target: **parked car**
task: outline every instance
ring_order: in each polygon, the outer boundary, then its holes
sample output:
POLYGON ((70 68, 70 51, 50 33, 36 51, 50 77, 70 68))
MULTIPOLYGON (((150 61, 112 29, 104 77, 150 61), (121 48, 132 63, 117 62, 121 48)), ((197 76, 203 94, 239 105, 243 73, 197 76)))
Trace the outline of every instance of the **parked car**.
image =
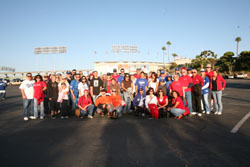
POLYGON ((242 79, 247 78, 247 74, 245 74, 241 72, 240 72, 236 74, 236 78, 242 79))
POLYGON ((23 80, 22 80, 18 78, 15 79, 14 78, 11 82, 10 80, 10 85, 21 85, 21 84, 23 80))
POLYGON ((228 79, 234 79, 234 75, 228 75, 228 79))

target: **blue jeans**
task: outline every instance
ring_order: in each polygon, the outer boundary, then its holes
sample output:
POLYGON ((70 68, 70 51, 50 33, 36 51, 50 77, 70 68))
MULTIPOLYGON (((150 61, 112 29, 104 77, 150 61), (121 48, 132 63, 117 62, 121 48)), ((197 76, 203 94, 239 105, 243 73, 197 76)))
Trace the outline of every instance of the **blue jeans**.
POLYGON ((76 107, 77 108, 79 107, 77 106, 79 98, 75 96, 75 100, 73 100, 73 96, 71 94, 72 107, 72 111, 75 111, 76 107))
POLYGON ((0 99, 5 98, 6 98, 6 92, 1 92, 0 95, 0 99))
POLYGON ((182 114, 184 114, 185 110, 183 110, 179 108, 173 108, 169 111, 175 116, 178 116, 182 114))
POLYGON ((202 101, 204 108, 207 113, 210 113, 210 109, 208 99, 208 93, 206 94, 202 94, 202 101))
POLYGON ((82 115, 85 116, 87 113, 88 111, 88 115, 92 116, 94 108, 94 105, 93 104, 87 107, 87 111, 85 110, 81 110, 82 115))
POLYGON ((217 112, 222 112, 223 107, 222 104, 222 91, 212 91, 212 94, 215 101, 215 107, 217 112))
POLYGON ((34 98, 34 117, 37 118, 38 116, 38 108, 40 105, 40 117, 44 117, 44 101, 41 101, 39 106, 38 103, 38 102, 36 98, 34 98))
MULTIPOLYGON (((122 112, 122 106, 119 106, 119 108, 118 106, 116 110, 119 117, 120 116, 122 115, 121 110, 122 112)), ((112 113, 114 110, 114 109, 111 105, 109 112, 110 110, 111 115, 112 113)))
POLYGON ((130 97, 125 96, 128 94, 125 92, 123 92, 124 99, 126 104, 123 110, 124 113, 128 113, 130 111, 131 105, 131 101, 130 97))
POLYGON ((34 112, 34 100, 32 99, 23 99, 23 105, 24 113, 24 117, 26 117, 33 116, 34 112))
MULTIPOLYGON (((188 107, 191 114, 192 112, 192 93, 190 92, 185 92, 185 97, 187 101, 188 105, 188 107)), ((184 103, 186 107, 186 102, 184 102, 184 103)))

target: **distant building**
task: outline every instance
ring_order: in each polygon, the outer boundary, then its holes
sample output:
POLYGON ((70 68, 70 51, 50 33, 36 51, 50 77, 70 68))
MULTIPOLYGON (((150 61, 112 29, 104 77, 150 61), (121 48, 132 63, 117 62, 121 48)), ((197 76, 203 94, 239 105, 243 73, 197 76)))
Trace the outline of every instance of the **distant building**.
POLYGON ((178 58, 180 59, 176 59, 172 62, 174 62, 178 65, 182 65, 189 64, 192 62, 192 59, 186 58, 178 58))
MULTIPOLYGON (((108 72, 112 73, 114 68, 119 72, 121 68, 125 68, 125 72, 134 73, 135 73, 137 68, 139 68, 143 71, 147 73, 151 71, 158 71, 156 70, 161 69, 164 67, 164 63, 160 62, 153 62, 135 61, 107 61, 103 62, 94 62, 94 70, 98 71, 99 74, 105 74, 108 72)), ((166 67, 170 66, 170 64, 166 63, 165 64, 166 67)))

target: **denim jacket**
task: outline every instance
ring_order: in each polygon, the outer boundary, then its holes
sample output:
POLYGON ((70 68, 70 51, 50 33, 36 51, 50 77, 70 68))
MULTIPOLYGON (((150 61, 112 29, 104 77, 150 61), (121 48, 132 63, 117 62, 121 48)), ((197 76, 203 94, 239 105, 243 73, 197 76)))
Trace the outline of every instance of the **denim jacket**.
POLYGON ((145 94, 142 95, 138 93, 135 97, 133 101, 133 103, 135 107, 139 105, 141 98, 143 98, 143 106, 145 106, 145 102, 146 96, 145 94))

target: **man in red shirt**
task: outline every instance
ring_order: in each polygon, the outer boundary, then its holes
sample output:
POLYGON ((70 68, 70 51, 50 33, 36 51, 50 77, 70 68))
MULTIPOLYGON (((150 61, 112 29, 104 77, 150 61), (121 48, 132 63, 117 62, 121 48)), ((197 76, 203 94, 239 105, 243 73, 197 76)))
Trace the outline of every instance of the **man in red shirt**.
POLYGON ((192 75, 193 85, 191 89, 192 93, 192 106, 193 110, 192 114, 194 115, 198 113, 198 116, 202 116, 201 111, 201 103, 202 89, 201 91, 203 84, 204 86, 204 82, 201 76, 197 74, 197 70, 195 69, 192 70, 192 75))
POLYGON ((121 76, 117 73, 117 69, 113 69, 113 73, 112 78, 114 78, 117 82, 118 77, 121 76))
MULTIPOLYGON (((179 80, 181 81, 184 87, 185 91, 185 97, 187 101, 188 107, 191 114, 192 114, 192 100, 191 87, 193 86, 193 82, 191 77, 187 74, 187 69, 185 68, 181 68, 181 73, 182 75, 179 80)), ((186 103, 184 98, 184 101, 183 101, 186 107, 186 103)))
POLYGON ((134 74, 134 76, 137 80, 138 79, 142 76, 140 75, 141 71, 140 68, 137 68, 136 70, 136 74, 134 74))
POLYGON ((173 77, 174 81, 170 84, 169 88, 170 90, 170 94, 171 94, 173 90, 174 92, 174 90, 178 92, 181 98, 183 99, 183 96, 185 99, 185 92, 183 84, 179 79, 179 75, 174 75, 173 77))

